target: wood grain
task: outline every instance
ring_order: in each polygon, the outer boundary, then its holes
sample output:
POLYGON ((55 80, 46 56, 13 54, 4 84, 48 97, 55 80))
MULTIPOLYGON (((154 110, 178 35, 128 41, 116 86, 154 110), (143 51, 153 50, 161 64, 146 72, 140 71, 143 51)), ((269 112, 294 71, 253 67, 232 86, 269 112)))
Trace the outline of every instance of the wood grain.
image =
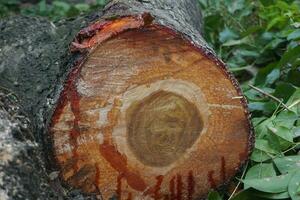
POLYGON ((67 97, 61 99, 61 104, 54 113, 51 129, 56 160, 61 169, 62 179, 70 185, 87 193, 100 193, 105 200, 114 196, 121 200, 126 199, 176 199, 180 200, 193 199, 205 196, 210 189, 217 187, 230 179, 248 156, 249 147, 250 127, 243 100, 234 98, 241 95, 224 70, 213 61, 179 35, 159 26, 153 25, 147 27, 126 31, 102 43, 91 53, 74 79, 74 83, 70 86, 67 97))

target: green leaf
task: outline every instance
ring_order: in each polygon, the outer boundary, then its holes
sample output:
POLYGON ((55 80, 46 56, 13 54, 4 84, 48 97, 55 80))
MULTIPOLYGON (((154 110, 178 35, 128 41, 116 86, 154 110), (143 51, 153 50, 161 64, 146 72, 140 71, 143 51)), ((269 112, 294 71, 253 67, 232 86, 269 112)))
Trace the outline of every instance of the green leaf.
POLYGON ((294 85, 300 87, 300 67, 297 67, 297 68, 290 70, 287 77, 287 81, 288 81, 294 85))
POLYGON ((65 2, 61 1, 53 1, 53 3, 52 3, 55 8, 56 6, 57 11, 63 12, 67 12, 71 7, 71 5, 65 2))
POLYGON ((269 30, 276 25, 286 21, 286 18, 281 16, 279 16, 274 18, 268 23, 267 30, 269 30))
POLYGON ((269 193, 261 192, 250 188, 245 190, 244 190, 240 192, 230 200, 259 200, 276 199, 285 199, 289 198, 289 194, 288 192, 278 193, 269 193))
POLYGON ((282 111, 276 116, 276 117, 273 121, 274 124, 276 124, 276 126, 280 126, 285 127, 289 129, 293 128, 294 125, 297 119, 299 119, 299 116, 294 112, 286 110, 282 111))
POLYGON ((269 126, 268 127, 268 128, 272 133, 276 135, 282 139, 283 139, 289 142, 293 143, 293 134, 291 130, 291 129, 285 127, 279 126, 275 126, 271 125, 269 126))
POLYGON ((241 48, 236 52, 239 52, 240 55, 244 57, 258 57, 260 55, 259 52, 253 50, 253 51, 245 49, 241 49, 241 48))
POLYGON ((298 29, 292 32, 292 33, 288 35, 287 39, 290 40, 295 40, 300 39, 300 29, 298 29))
POLYGON ((256 127, 255 128, 255 132, 258 138, 263 138, 268 135, 268 131, 269 132, 267 127, 273 123, 273 119, 276 117, 274 116, 270 118, 269 118, 262 122, 256 127))
POLYGON ((228 47, 230 46, 234 46, 248 43, 249 42, 249 38, 248 37, 244 37, 244 38, 237 40, 230 40, 224 43, 222 46, 228 47))
POLYGON ((250 27, 245 31, 241 33, 243 34, 240 34, 244 37, 257 32, 260 31, 262 31, 263 30, 261 26, 255 25, 250 27))
POLYGON ((221 33, 220 31, 219 38, 220 42, 224 43, 225 42, 230 41, 228 40, 233 40, 238 38, 238 35, 232 30, 227 27, 225 27, 225 28, 221 33))
POLYGON ((258 0, 263 4, 261 5, 268 6, 275 4, 275 0, 258 0))
POLYGON ((222 198, 219 194, 219 193, 215 191, 211 191, 208 196, 208 199, 206 200, 222 200, 222 198))
POLYGON ((292 200, 300 200, 300 170, 298 170, 291 179, 288 186, 288 191, 290 195, 292 200))
POLYGON ((283 102, 287 102, 291 95, 295 92, 296 88, 291 84, 286 82, 281 82, 279 83, 278 83, 274 93, 273 95, 280 99, 283 99, 283 102))
POLYGON ((281 43, 285 42, 285 40, 278 38, 274 38, 276 39, 271 40, 264 48, 262 52, 267 51, 265 50, 270 50, 274 51, 274 49, 276 49, 281 43))
MULTIPOLYGON (((263 178, 276 176, 276 172, 274 168, 272 163, 259 163, 250 168, 246 174, 245 179, 245 180, 252 179, 258 179, 263 178)), ((244 184, 244 189, 251 187, 246 184, 244 184)))
POLYGON ((291 106, 290 109, 291 110, 297 114, 299 117, 300 113, 300 88, 298 88, 290 98, 286 104, 289 106, 291 106))
MULTIPOLYGON (((254 192, 250 189, 246 189, 248 190, 244 190, 236 194, 231 200, 254 200, 255 197, 253 194, 254 192)), ((258 198, 256 199, 255 200, 261 200, 258 198)))
POLYGON ((266 117, 256 117, 258 118, 253 118, 252 121, 254 127, 258 126, 258 125, 267 119, 266 117))
POLYGON ((205 10, 208 6, 207 0, 198 0, 199 4, 200 4, 201 8, 205 10))
POLYGON ((294 138, 296 138, 300 137, 300 125, 299 127, 295 127, 293 130, 294 136, 294 138))
POLYGON ((103 6, 107 3, 107 0, 96 0, 97 4, 103 6))
POLYGON ((294 143, 290 142, 275 134, 271 131, 269 129, 269 134, 267 138, 266 138, 269 142, 270 146, 273 146, 271 147, 278 151, 278 155, 280 155, 282 151, 284 151, 291 147, 293 144, 294 143))
POLYGON ((256 111, 261 111, 266 114, 272 114, 274 112, 277 107, 276 103, 272 101, 268 101, 270 102, 252 102, 248 104, 249 109, 251 112, 256 111))
POLYGON ((250 159, 256 162, 263 162, 271 159, 272 157, 269 156, 266 152, 256 149, 254 149, 251 155, 250 159))
POLYGON ((300 22, 296 22, 294 23, 290 24, 295 28, 300 28, 300 22))
POLYGON ((255 197, 256 196, 268 199, 286 199, 290 198, 290 196, 288 192, 276 193, 268 193, 256 191, 254 193, 255 197))
POLYGON ((81 4, 77 4, 76 3, 75 8, 81 12, 87 11, 91 8, 90 7, 88 4, 80 3, 81 4))
POLYGON ((300 51, 300 46, 298 46, 285 52, 280 61, 278 64, 278 67, 282 68, 283 67, 292 67, 294 62, 296 62, 297 59, 299 59, 300 51))
POLYGON ((254 179, 242 180, 243 183, 248 185, 253 188, 263 192, 275 193, 279 193, 287 191, 288 185, 289 182, 293 174, 285 174, 287 175, 282 175, 278 176, 265 178, 259 179, 254 179))
POLYGON ((277 67, 277 63, 276 62, 268 64, 266 67, 265 67, 259 70, 258 74, 256 75, 254 83, 256 84, 254 85, 265 85, 266 83, 266 78, 271 71, 275 68, 277 67))
POLYGON ((46 15, 47 13, 47 7, 46 2, 47 1, 43 0, 38 3, 39 11, 42 15, 46 15))
POLYGON ((245 0, 237 0, 233 1, 226 1, 224 2, 229 2, 231 3, 227 3, 228 9, 229 12, 233 14, 234 13, 239 10, 244 9, 245 9, 245 4, 246 4, 245 0))
POLYGON ((280 70, 276 68, 272 70, 266 77, 266 84, 272 84, 277 80, 279 79, 280 75, 280 70))
POLYGON ((274 168, 272 163, 260 163, 251 167, 248 171, 245 177, 245 179, 258 179, 263 178, 276 176, 276 172, 274 168))
POLYGON ((279 171, 283 174, 293 171, 298 170, 300 170, 300 155, 295 155, 293 156, 288 156, 276 158, 273 160, 275 164, 279 171))

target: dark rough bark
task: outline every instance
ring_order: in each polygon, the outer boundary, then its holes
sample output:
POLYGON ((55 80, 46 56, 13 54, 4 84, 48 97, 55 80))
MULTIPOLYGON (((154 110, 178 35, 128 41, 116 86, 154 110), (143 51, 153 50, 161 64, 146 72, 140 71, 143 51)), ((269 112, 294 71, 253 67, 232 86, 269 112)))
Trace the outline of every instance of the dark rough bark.
POLYGON ((155 21, 160 24, 168 27, 181 33, 191 41, 196 44, 204 48, 208 51, 211 51, 204 40, 201 35, 202 29, 202 17, 197 2, 193 0, 144 0, 113 0, 106 6, 104 10, 104 14, 102 18, 109 18, 119 16, 123 16, 148 12, 154 17, 155 21))
MULTIPOLYGON (((70 53, 69 45, 79 31, 90 23, 100 19, 110 19, 120 16, 124 16, 148 12, 154 17, 156 22, 179 32, 186 38, 199 47, 209 56, 215 57, 213 52, 207 45, 201 36, 201 15, 195 0, 116 0, 109 3, 103 11, 84 17, 80 17, 53 23, 45 19, 21 16, 15 17, 0 21, 0 86, 10 93, 15 95, 19 100, 18 105, 14 102, 7 102, 7 94, 2 93, 0 109, 0 172, 0 195, 7 195, 7 199, 53 199, 63 198, 76 199, 88 199, 76 191, 72 191, 67 194, 56 178, 55 172, 47 171, 45 166, 48 166, 47 159, 51 147, 48 140, 46 128, 67 75, 81 53, 70 53), (31 135, 30 139, 19 139, 20 134, 31 135), (13 158, 6 163, 2 157, 4 154, 13 158), (15 113, 21 116, 27 116, 30 123, 25 118, 19 117, 15 118, 15 113), (7 110, 5 106, 17 108, 15 111, 7 110), (13 149, 9 150, 6 145, 10 145, 13 149)), ((233 83, 238 88, 237 84, 233 78, 233 83)))
MULTIPOLYGON (((21 16, 15 17, 0 21, 0 85, 3 90, 19 99, 18 104, 8 101, 7 94, 1 93, 0 118, 0 170, 2 174, 0 182, 0 195, 1 199, 48 199, 58 199, 58 196, 65 196, 65 195, 59 183, 51 182, 45 168, 46 157, 50 147, 46 135, 45 125, 50 116, 56 97, 63 86, 64 79, 77 55, 69 53, 69 45, 77 32, 89 22, 98 17, 97 14, 87 17, 80 17, 76 19, 63 21, 54 24, 45 19, 21 16), (31 139, 19 140, 20 135, 29 135, 30 132, 31 139), (19 118, 15 118, 15 115, 19 116, 18 112, 22 112, 19 118), (5 160, 6 156, 10 156, 10 160, 5 160), (59 195, 52 195, 55 193, 59 195)), ((56 174, 49 171, 50 176, 56 174)))
POLYGON ((43 163, 40 146, 35 141, 32 132, 32 128, 28 118, 21 113, 16 97, 12 94, 2 89, 0 92, 0 157, 0 199, 4 200, 9 199, 19 200, 24 199, 46 199, 55 196, 52 190, 49 190, 48 182, 43 163))
POLYGON ((75 20, 63 21, 55 24, 41 18, 36 18, 20 16, 12 18, 0 22, 0 28, 1 32, 0 39, 0 45, 1 49, 0 53, 0 85, 12 91, 19 98, 22 109, 28 114, 29 118, 33 120, 34 125, 39 126, 43 119, 45 110, 53 104, 51 96, 56 87, 62 87, 62 82, 71 64, 77 56, 69 53, 68 49, 70 43, 78 31, 88 23, 89 19, 81 17, 75 20))
POLYGON ((138 13, 149 12, 155 19, 155 21, 162 25, 164 25, 183 34, 187 39, 199 46, 200 46, 208 52, 213 54, 213 51, 207 44, 202 37, 202 16, 197 1, 191 0, 144 0, 113 0, 106 6, 103 17, 109 17, 121 15, 128 15, 134 13, 138 13))

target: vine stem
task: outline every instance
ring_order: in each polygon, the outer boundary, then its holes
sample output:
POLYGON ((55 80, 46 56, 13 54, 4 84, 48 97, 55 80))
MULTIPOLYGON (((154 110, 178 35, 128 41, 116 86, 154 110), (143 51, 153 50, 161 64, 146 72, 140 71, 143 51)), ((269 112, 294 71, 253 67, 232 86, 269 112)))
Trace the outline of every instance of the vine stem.
MULTIPOLYGON (((240 179, 237 185, 228 199, 229 200, 231 200, 239 187, 241 183, 241 181, 240 179)), ((241 179, 243 179, 245 175, 246 171, 246 170, 248 167, 249 162, 248 160, 243 171, 242 176, 241 174, 241 179)))
POLYGON ((261 89, 250 84, 249 83, 249 87, 257 91, 265 96, 266 96, 277 102, 281 105, 286 109, 290 111, 291 111, 291 109, 279 99, 276 97, 266 92, 261 89))

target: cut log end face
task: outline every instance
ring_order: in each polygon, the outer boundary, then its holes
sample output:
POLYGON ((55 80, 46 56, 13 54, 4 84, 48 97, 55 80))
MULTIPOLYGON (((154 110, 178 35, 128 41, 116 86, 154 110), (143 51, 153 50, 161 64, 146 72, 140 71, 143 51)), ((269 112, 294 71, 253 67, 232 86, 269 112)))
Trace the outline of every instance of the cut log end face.
POLYGON ((61 177, 66 183, 87 193, 100 193, 103 199, 108 199, 114 196, 121 200, 126 199, 183 199, 195 199, 206 195, 210 189, 217 187, 232 177, 240 166, 248 158, 250 127, 243 103, 238 97, 240 94, 224 70, 181 37, 160 26, 153 25, 124 32, 102 43, 91 52, 79 71, 70 76, 57 108, 53 116, 50 129, 56 161, 61 169, 61 177))

